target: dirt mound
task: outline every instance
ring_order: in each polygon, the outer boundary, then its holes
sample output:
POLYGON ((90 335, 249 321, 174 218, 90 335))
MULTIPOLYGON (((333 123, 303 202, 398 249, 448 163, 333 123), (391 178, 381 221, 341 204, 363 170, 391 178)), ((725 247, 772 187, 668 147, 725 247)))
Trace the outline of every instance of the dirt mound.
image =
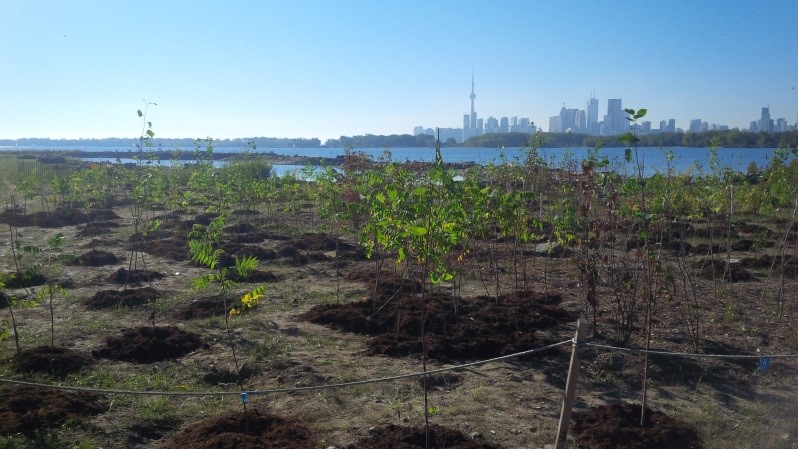
POLYGON ((228 311, 236 299, 231 296, 227 298, 227 303, 228 309, 226 312, 224 305, 224 298, 219 295, 211 297, 202 298, 192 301, 186 305, 181 309, 176 311, 173 315, 174 319, 186 320, 206 318, 214 316, 222 316, 228 311))
MULTIPOLYGON (((393 425, 389 425, 382 428, 375 429, 373 435, 362 439, 354 444, 345 447, 345 449, 413 449, 417 448, 422 449, 426 447, 426 440, 425 429, 393 425)), ((429 448, 434 449, 499 449, 503 447, 471 439, 457 431, 436 425, 430 425, 429 430, 429 437, 430 441, 429 448)))
POLYGON ((710 280, 722 279, 728 282, 742 282, 755 281, 756 279, 750 272, 738 263, 734 263, 727 265, 725 261, 714 259, 697 263, 694 266, 700 270, 699 274, 702 278, 710 280))
POLYGON ((90 357, 82 353, 67 348, 46 346, 40 346, 34 348, 21 351, 20 355, 15 356, 12 363, 16 370, 22 372, 48 373, 57 377, 61 378, 68 374, 80 371, 84 368, 93 364, 94 360, 90 357))
POLYGON ((149 242, 144 246, 143 251, 151 255, 161 257, 178 262, 190 260, 190 254, 187 237, 178 235, 180 233, 176 233, 171 236, 158 239, 149 242))
POLYGON ((640 427, 641 406, 636 404, 616 404, 597 408, 590 413, 575 419, 573 426, 574 435, 579 448, 602 449, 697 449, 702 447, 702 443, 696 431, 691 427, 675 420, 660 412, 647 410, 648 423, 645 427, 640 427))
POLYGON ((148 287, 134 289, 128 289, 120 291, 114 290, 105 290, 99 291, 82 303, 89 309, 94 310, 121 307, 133 307, 143 305, 154 301, 159 298, 162 294, 159 290, 148 287))
POLYGON ((189 448, 202 449, 206 448, 221 449, 313 449, 317 448, 312 432, 299 423, 279 416, 251 409, 247 414, 240 412, 233 412, 214 418, 202 421, 185 429, 163 447, 170 449, 180 449, 189 448))
POLYGON ((10 273, 0 277, 5 285, 5 288, 14 289, 38 286, 46 284, 47 278, 39 272, 29 270, 24 272, 10 273))
MULTIPOLYGON (((233 257, 237 257, 241 258, 247 256, 254 257, 260 261, 272 260, 277 258, 277 253, 273 250, 264 248, 258 245, 252 244, 246 244, 238 242, 225 242, 222 248, 225 252, 225 256, 229 256, 231 262, 233 257)), ((234 262, 233 264, 230 266, 234 266, 234 262)))
POLYGON ((165 278, 164 274, 152 270, 134 269, 129 271, 125 268, 121 268, 109 277, 109 281, 118 285, 131 284, 139 284, 165 278))
POLYGON ((0 434, 7 435, 21 432, 29 434, 47 427, 60 426, 69 422, 79 422, 90 416, 98 414, 107 409, 106 405, 101 402, 99 395, 85 392, 66 392, 58 390, 13 386, 11 387, 0 387, 0 434))
POLYGON ((77 257, 74 261, 75 266, 76 265, 97 267, 116 264, 121 261, 112 253, 102 250, 93 249, 77 257))
POLYGON ((106 338, 105 347, 92 353, 97 357, 140 363, 149 363, 178 358, 195 350, 201 346, 201 340, 199 336, 173 326, 157 327, 144 326, 136 328, 122 330, 122 336, 106 338))
POLYGON ((326 252, 327 251, 335 251, 336 247, 336 240, 338 243, 338 251, 348 251, 355 250, 356 247, 337 238, 324 233, 306 233, 301 235, 292 237, 286 244, 301 250, 326 252))
POLYGON ((81 224, 87 222, 87 216, 82 211, 71 209, 61 209, 51 212, 38 212, 30 214, 19 214, 12 210, 0 213, 0 223, 5 223, 17 227, 30 227, 32 226, 46 228, 57 228, 81 224))
POLYGON ((116 220, 120 220, 123 218, 110 209, 94 209, 88 212, 87 221, 92 222, 106 222, 116 220))
POLYGON ((759 257, 742 258, 740 264, 746 268, 770 270, 772 267, 774 275, 778 275, 780 269, 786 278, 798 279, 798 261, 791 258, 786 258, 782 261, 782 257, 774 257, 766 254, 759 257))
MULTIPOLYGON (((388 294, 392 295, 397 292, 412 293, 421 291, 421 283, 417 281, 399 277, 393 273, 387 271, 383 271, 379 274, 378 285, 378 291, 382 294, 388 294)), ((376 276, 374 270, 357 270, 348 273, 345 277, 346 281, 361 282, 367 283, 373 287, 376 276)))
POLYGON ((362 333, 374 336, 368 343, 368 353, 403 357, 412 354, 420 354, 422 349, 420 334, 421 325, 426 308, 426 343, 428 356, 443 362, 459 361, 500 356, 541 346, 549 341, 537 333, 575 320, 576 316, 555 305, 562 300, 559 296, 529 292, 503 296, 499 298, 483 297, 464 299, 441 292, 428 292, 425 306, 420 294, 381 294, 376 301, 368 300, 343 304, 325 304, 316 306, 301 316, 305 320, 349 332, 362 333))

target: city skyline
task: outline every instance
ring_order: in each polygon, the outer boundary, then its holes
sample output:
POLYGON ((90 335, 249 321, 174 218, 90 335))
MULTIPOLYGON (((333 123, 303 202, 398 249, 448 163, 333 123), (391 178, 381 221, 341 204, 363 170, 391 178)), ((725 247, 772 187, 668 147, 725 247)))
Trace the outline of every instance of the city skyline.
POLYGON ((73 4, 52 0, 32 2, 0 1, 0 139, 136 137, 142 130, 136 111, 152 101, 147 116, 157 137, 231 138, 257 136, 333 139, 346 135, 411 133, 415 126, 459 128, 470 113, 471 74, 475 72, 475 112, 486 127, 504 129, 501 117, 527 118, 545 131, 561 107, 585 111, 585 122, 603 122, 608 99, 622 99, 624 107, 647 108, 652 125, 673 118, 684 130, 695 119, 746 130, 766 106, 776 128, 780 117, 793 124, 798 113, 798 60, 790 52, 798 46, 798 34, 791 31, 798 4, 786 1, 736 2, 719 1, 631 4, 619 1, 541 3, 506 0, 496 3, 444 0, 437 2, 372 3, 364 0, 227 2, 208 0, 201 9, 186 0, 127 3, 83 0, 73 4), (591 93, 602 102, 597 112, 585 104, 591 93))
MULTIPOLYGON (((571 132, 599 136, 609 136, 623 134, 634 127, 637 133, 644 135, 671 132, 702 132, 710 130, 725 130, 734 129, 753 132, 784 132, 798 129, 798 111, 794 123, 782 117, 775 120, 770 117, 769 107, 762 107, 760 119, 751 121, 747 128, 735 127, 714 123, 710 124, 702 119, 691 119, 687 129, 676 126, 676 119, 672 118, 659 120, 659 128, 653 128, 650 116, 636 124, 631 123, 630 117, 623 105, 623 100, 619 98, 610 98, 606 99, 607 113, 601 117, 599 113, 599 99, 595 97, 595 90, 585 103, 585 109, 567 108, 564 103, 558 115, 548 117, 548 133, 571 132)), ((508 116, 480 118, 475 106, 475 76, 472 70, 470 101, 470 112, 463 115, 463 128, 435 127, 435 128, 418 125, 413 128, 413 135, 426 134, 440 137, 441 141, 452 139, 461 144, 470 138, 484 134, 517 132, 534 133, 539 129, 545 130, 526 117, 508 116)))

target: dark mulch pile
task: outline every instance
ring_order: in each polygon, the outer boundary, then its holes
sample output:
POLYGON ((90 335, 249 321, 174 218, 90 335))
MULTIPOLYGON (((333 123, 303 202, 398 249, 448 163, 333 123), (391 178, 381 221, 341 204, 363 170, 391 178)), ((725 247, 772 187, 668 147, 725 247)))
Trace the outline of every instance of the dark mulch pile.
MULTIPOLYGON (((422 449, 426 447, 426 436, 424 427, 417 428, 393 425, 389 425, 375 430, 372 436, 364 438, 353 444, 345 447, 345 449, 422 449)), ((434 449, 499 449, 503 446, 496 445, 481 441, 470 439, 458 431, 432 424, 429 428, 429 448, 434 449)))
POLYGON ((742 282, 755 281, 756 279, 751 272, 746 269, 738 263, 729 264, 727 269, 725 260, 713 259, 697 263, 695 267, 700 269, 699 276, 709 280, 722 279, 728 282, 742 282))
POLYGON ((246 256, 254 257, 260 261, 272 260, 277 258, 277 253, 273 250, 264 248, 258 245, 252 244, 245 244, 237 242, 226 241, 222 246, 226 256, 224 266, 232 267, 234 264, 233 258, 236 257, 242 258, 246 256))
POLYGON ((28 227, 33 226, 45 228, 57 228, 81 224, 87 222, 87 215, 78 210, 65 209, 63 210, 57 210, 53 212, 38 212, 30 214, 20 214, 13 211, 5 211, 0 214, 0 223, 5 223, 17 227, 28 227))
POLYGON ((286 244, 301 250, 316 251, 334 251, 336 248, 336 241, 338 241, 338 251, 348 251, 355 250, 356 247, 337 238, 324 233, 306 233, 301 235, 292 237, 286 244))
MULTIPOLYGON (((381 271, 377 283, 378 293, 382 295, 392 295, 397 292, 412 293, 421 291, 421 283, 417 281, 399 277, 395 274, 387 271, 381 271)), ((367 283, 373 288, 376 276, 374 270, 354 270, 345 275, 346 280, 354 282, 362 282, 367 283)))
POLYGON ((702 442, 694 428, 671 418, 661 412, 647 410, 648 422, 645 427, 640 427, 641 406, 637 404, 615 404, 607 406, 598 407, 591 412, 576 419, 573 425, 573 431, 579 449, 697 449, 703 447, 702 442))
POLYGON ((775 257, 766 254, 761 256, 745 258, 741 259, 740 263, 743 267, 755 269, 773 270, 773 275, 778 276, 782 272, 786 278, 798 279, 798 261, 790 257, 786 257, 782 260, 779 256, 775 257))
MULTIPOLYGON (((92 222, 108 222, 114 220, 120 220, 123 218, 110 209, 94 209, 88 212, 87 221, 92 222)), ((106 224, 104 227, 108 227, 106 224)))
POLYGON ((426 292, 426 307, 419 294, 406 293, 402 284, 399 292, 380 289, 376 301, 368 300, 343 304, 325 304, 316 306, 300 316, 306 320, 348 332, 363 333, 373 336, 368 345, 368 353, 401 356, 421 353, 420 329, 425 307, 427 312, 426 329, 427 356, 444 362, 494 357, 534 348, 549 342, 536 331, 543 331, 558 325, 573 322, 576 316, 556 305, 562 300, 559 295, 530 292, 505 295, 499 298, 481 297, 471 299, 459 298, 443 292, 426 292))
POLYGON ((92 353, 96 357, 106 358, 139 363, 149 363, 178 358, 195 350, 202 345, 201 338, 197 335, 172 326, 158 327, 144 326, 131 329, 124 329, 121 336, 106 338, 105 347, 92 353))
POLYGON ((116 264, 120 261, 113 253, 103 250, 93 249, 75 258, 73 263, 77 265, 97 267, 116 264))
POLYGON ((156 231, 147 233, 147 235, 136 234, 130 237, 129 242, 126 248, 131 251, 138 250, 154 256, 161 257, 175 261, 183 261, 190 260, 187 231, 178 229, 173 231, 164 226, 160 229, 156 231))
POLYGON ((129 270, 125 268, 121 268, 110 276, 109 281, 118 285, 131 284, 138 284, 145 283, 164 278, 165 274, 152 270, 137 269, 129 270))
POLYGON ((2 278, 6 288, 12 289, 25 288, 43 285, 47 283, 47 278, 40 273, 36 272, 27 271, 23 272, 11 273, 4 276, 2 278))
POLYGON ((15 386, 9 387, 0 387, 0 434, 6 435, 18 433, 25 433, 29 434, 47 427, 61 426, 66 423, 83 421, 86 417, 98 414, 107 409, 99 395, 85 392, 68 392, 57 390, 15 386))
POLYGON ((93 364, 94 359, 85 354, 67 348, 47 346, 41 346, 28 349, 22 350, 20 355, 15 356, 12 362, 14 367, 18 371, 25 372, 48 373, 57 377, 62 378, 68 374, 77 372, 93 364))
POLYGON ((134 307, 150 303, 161 297, 162 293, 156 289, 148 287, 143 288, 129 289, 119 291, 115 290, 105 290, 99 291, 82 303, 87 307, 92 310, 121 307, 134 307))
POLYGON ((307 233, 297 236, 293 236, 277 248, 278 255, 282 257, 289 258, 288 264, 294 266, 301 266, 313 262, 329 260, 330 258, 323 253, 336 250, 336 242, 338 242, 338 255, 339 259, 348 260, 366 260, 365 252, 356 246, 324 233, 307 233))
POLYGON ((233 296, 227 297, 227 304, 228 310, 226 311, 224 305, 224 298, 219 295, 210 297, 200 298, 190 302, 180 309, 173 313, 175 319, 185 320, 206 318, 214 316, 223 316, 231 307, 235 300, 233 296))
POLYGON ((242 412, 232 412, 218 417, 205 420, 183 430, 163 447, 179 449, 191 448, 198 449, 289 449, 315 449, 317 445, 311 431, 298 422, 272 414, 250 409, 246 415, 242 412))

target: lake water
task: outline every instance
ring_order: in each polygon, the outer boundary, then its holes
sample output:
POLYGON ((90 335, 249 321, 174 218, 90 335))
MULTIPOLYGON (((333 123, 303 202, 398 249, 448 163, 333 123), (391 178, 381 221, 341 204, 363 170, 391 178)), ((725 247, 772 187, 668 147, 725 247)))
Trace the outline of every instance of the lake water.
MULTIPOLYGON (((637 153, 646 176, 667 171, 668 165, 668 152, 672 150, 673 156, 670 165, 676 173, 710 173, 710 151, 706 148, 679 148, 639 148, 637 153)), ((522 161, 525 156, 525 149, 515 148, 482 148, 449 147, 440 149, 445 162, 472 162, 483 165, 491 163, 499 164, 504 162, 513 163, 522 161)), ((769 165, 777 149, 771 148, 719 148, 717 152, 719 164, 734 171, 745 172, 750 163, 756 163, 759 168, 764 168, 769 165)), ((574 166, 578 167, 579 162, 588 156, 590 148, 538 148, 538 155, 552 167, 574 166)), ((272 153, 289 156, 322 157, 332 158, 345 154, 344 148, 261 148, 253 153, 272 153)), ((118 152, 123 161, 131 161, 137 150, 124 147, 18 147, 0 147, 0 151, 7 150, 80 150, 86 152, 118 152)), ((390 150, 392 160, 400 162, 411 161, 434 161, 435 152, 434 148, 396 148, 390 150)), ((599 157, 607 157, 613 169, 621 173, 634 173, 634 164, 626 164, 624 156, 625 148, 603 148, 598 151, 599 157)), ((384 155, 386 148, 359 148, 355 150, 376 159, 384 155)), ((242 152, 246 149, 239 147, 214 147, 214 153, 229 153, 242 152)), ((282 174, 296 170, 301 167, 287 165, 276 165, 275 174, 282 174)), ((87 157, 86 160, 100 160, 100 158, 87 157)), ((115 162, 116 158, 103 158, 111 162, 115 162)))

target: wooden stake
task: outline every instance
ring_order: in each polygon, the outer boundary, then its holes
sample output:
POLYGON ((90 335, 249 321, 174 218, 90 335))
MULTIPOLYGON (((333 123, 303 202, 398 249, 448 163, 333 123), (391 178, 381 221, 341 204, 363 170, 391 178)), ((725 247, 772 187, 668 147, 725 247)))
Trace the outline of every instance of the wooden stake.
POLYGON ((572 349, 572 353, 565 391, 565 395, 562 408, 556 441, 555 445, 556 449, 564 449, 565 447, 573 406, 575 400, 580 366, 580 356, 581 350, 580 346, 585 340, 587 328, 587 322, 581 319, 577 321, 577 329, 572 349))

